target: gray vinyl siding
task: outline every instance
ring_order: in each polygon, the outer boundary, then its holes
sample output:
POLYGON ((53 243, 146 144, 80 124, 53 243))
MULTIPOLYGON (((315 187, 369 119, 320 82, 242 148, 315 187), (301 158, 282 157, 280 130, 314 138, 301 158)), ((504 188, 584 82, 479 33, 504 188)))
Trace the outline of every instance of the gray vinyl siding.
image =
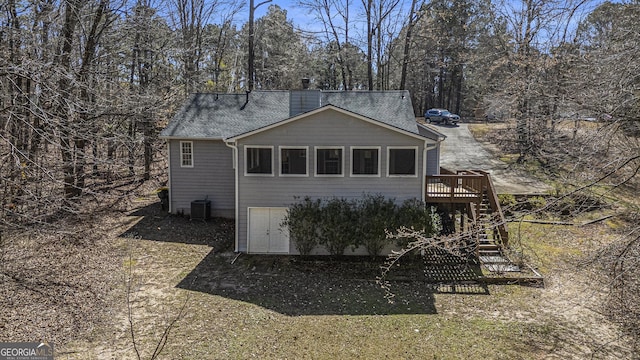
POLYGON ((440 149, 439 145, 434 149, 428 150, 427 153, 427 163, 426 161, 427 170, 426 174, 429 175, 437 175, 440 173, 439 166, 439 155, 440 149))
MULTIPOLYGON (((440 154, 440 143, 438 142, 435 149, 428 150, 426 168, 427 166, 426 173, 428 175, 436 175, 440 174, 439 156, 440 154)), ((438 133, 434 130, 425 128, 419 125, 418 130, 421 135, 437 142, 439 138, 444 139, 443 135, 438 133)))
POLYGON ((220 140, 193 140, 193 167, 180 167, 180 140, 170 140, 170 195, 171 209, 174 214, 190 215, 190 206, 192 201, 206 199, 211 200, 211 215, 217 217, 226 217, 231 218, 235 216, 235 171, 233 167, 233 154, 232 149, 228 147, 220 140))
MULTIPOLYGON (((333 110, 329 110, 303 118, 285 125, 264 131, 238 140, 238 164, 239 182, 237 227, 238 231, 238 251, 247 251, 247 227, 248 207, 287 207, 295 201, 295 197, 329 198, 333 197, 358 198, 364 193, 379 194, 395 199, 399 202, 413 198, 422 199, 424 140, 394 131, 344 114, 333 110), (380 146, 380 177, 350 177, 351 146, 380 146), (285 177, 279 175, 279 146, 308 146, 309 174, 305 177, 285 177), (244 176, 244 149, 246 145, 274 147, 274 176, 244 176), (387 148, 413 146, 417 147, 416 155, 418 159, 415 177, 387 177, 387 148), (343 147, 343 177, 315 177, 315 146, 332 146, 343 147)), ((291 253, 296 253, 294 244, 291 243, 291 253)))

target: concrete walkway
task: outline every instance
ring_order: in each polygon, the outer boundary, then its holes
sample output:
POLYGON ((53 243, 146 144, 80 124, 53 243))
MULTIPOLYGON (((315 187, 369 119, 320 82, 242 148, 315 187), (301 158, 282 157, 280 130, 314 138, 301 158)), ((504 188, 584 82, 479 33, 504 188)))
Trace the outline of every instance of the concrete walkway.
POLYGON ((460 124, 459 126, 437 125, 430 124, 434 129, 447 136, 442 144, 440 166, 452 171, 463 170, 483 170, 489 172, 498 193, 525 194, 538 194, 547 192, 550 188, 543 183, 522 172, 509 169, 508 164, 498 159, 487 148, 491 145, 478 142, 472 135, 467 124, 460 124))

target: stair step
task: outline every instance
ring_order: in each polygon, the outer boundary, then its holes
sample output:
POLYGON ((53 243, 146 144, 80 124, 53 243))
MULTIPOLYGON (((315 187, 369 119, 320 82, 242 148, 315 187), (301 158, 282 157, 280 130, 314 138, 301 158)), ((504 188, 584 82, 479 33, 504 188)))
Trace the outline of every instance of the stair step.
POLYGON ((480 257, 480 261, 485 264, 507 264, 511 262, 502 256, 498 256, 482 255, 480 257))
MULTIPOLYGON (((501 254, 499 253, 480 253, 479 255, 482 257, 500 257, 501 254)), ((481 261, 481 263, 491 263, 493 262, 489 262, 481 261)))
POLYGON ((500 248, 500 247, 494 244, 490 244, 486 243, 488 244, 479 244, 478 248, 482 250, 499 250, 500 248))
MULTIPOLYGON (((499 252, 491 252, 483 253, 485 252, 480 252, 479 255, 480 257, 489 258, 496 258, 501 257, 502 254, 499 252)), ((493 263, 490 261, 480 261, 483 263, 493 263)))
POLYGON ((503 254, 498 250, 478 250, 478 254, 482 256, 497 256, 503 254))
POLYGON ((501 250, 499 247, 495 246, 488 247, 486 246, 479 246, 478 249, 481 252, 500 252, 501 250))

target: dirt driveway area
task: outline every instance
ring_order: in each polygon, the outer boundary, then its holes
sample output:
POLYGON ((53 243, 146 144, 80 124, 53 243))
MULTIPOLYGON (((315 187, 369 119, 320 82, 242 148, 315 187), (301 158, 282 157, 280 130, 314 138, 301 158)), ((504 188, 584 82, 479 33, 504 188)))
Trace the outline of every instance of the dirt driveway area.
POLYGON ((491 144, 478 142, 473 136, 469 130, 468 124, 459 124, 459 126, 441 125, 429 125, 447 137, 442 144, 440 166, 453 171, 462 170, 483 170, 488 172, 492 175, 492 179, 499 193, 524 194, 537 194, 544 193, 550 189, 547 185, 525 173, 510 168, 508 164, 500 160, 496 156, 497 149, 493 150, 491 144))

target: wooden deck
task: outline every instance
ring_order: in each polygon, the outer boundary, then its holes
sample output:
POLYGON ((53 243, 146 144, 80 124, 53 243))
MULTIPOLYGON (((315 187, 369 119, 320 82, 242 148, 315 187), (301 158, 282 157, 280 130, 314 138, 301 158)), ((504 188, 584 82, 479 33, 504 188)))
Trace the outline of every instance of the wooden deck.
POLYGON ((468 204, 467 211, 470 216, 474 221, 480 218, 480 205, 484 198, 488 203, 493 212, 498 224, 496 227, 500 237, 500 241, 504 247, 508 247, 508 233, 506 228, 506 224, 493 183, 488 172, 477 170, 471 170, 459 171, 455 173, 442 169, 440 175, 426 175, 425 203, 436 204, 468 204))

